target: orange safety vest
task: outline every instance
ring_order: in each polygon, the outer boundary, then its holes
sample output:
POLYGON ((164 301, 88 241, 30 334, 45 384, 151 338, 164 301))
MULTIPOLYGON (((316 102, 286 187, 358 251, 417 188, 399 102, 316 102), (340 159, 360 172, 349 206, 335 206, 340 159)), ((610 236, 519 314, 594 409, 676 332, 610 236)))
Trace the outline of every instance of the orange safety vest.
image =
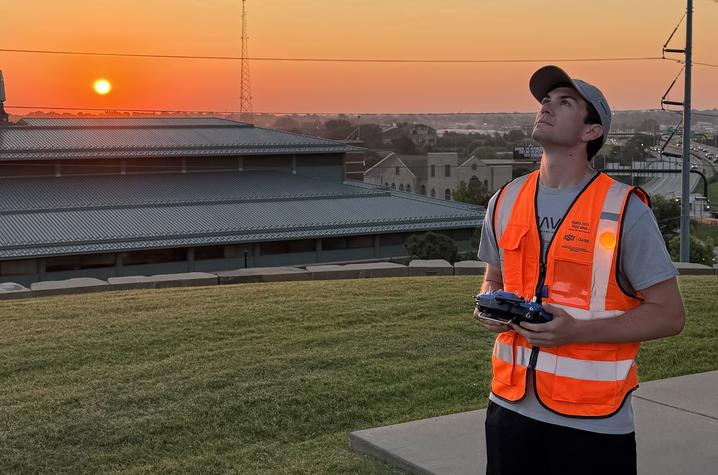
MULTIPOLYGON (((595 175, 571 204, 548 246, 545 263, 541 258, 541 246, 536 209, 539 172, 535 171, 510 182, 498 194, 492 219, 500 255, 504 289, 530 300, 534 298, 562 308, 576 319, 614 318, 641 304, 642 298, 623 289, 617 278, 622 219, 629 196, 634 192, 648 205, 648 197, 641 189, 618 182, 602 173, 595 175)), ((512 330, 497 335, 492 357, 493 374, 492 393, 509 402, 521 401, 525 394, 528 369, 534 370, 535 394, 543 406, 561 415, 583 417, 606 417, 618 411, 629 393, 637 387, 636 358, 640 343, 576 343, 548 348, 532 347, 525 338, 512 330)))

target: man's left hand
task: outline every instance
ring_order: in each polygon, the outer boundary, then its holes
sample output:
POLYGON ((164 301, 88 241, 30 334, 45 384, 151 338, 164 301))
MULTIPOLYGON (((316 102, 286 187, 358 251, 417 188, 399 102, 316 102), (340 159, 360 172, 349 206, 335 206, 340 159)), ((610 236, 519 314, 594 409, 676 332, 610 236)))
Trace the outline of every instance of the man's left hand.
POLYGON ((553 320, 546 323, 534 324, 526 322, 511 325, 514 330, 526 338, 531 345, 542 347, 553 347, 576 342, 579 329, 580 322, 562 309, 549 304, 543 304, 545 310, 553 315, 553 320))

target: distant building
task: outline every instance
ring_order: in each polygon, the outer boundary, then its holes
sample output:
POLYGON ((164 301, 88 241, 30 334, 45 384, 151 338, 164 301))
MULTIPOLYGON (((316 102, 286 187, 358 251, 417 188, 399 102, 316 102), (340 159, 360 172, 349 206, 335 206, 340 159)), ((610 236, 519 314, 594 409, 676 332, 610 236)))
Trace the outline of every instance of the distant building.
POLYGON ((25 285, 40 280, 53 280, 87 276, 99 278, 268 266, 354 261, 407 256, 403 244, 409 234, 435 230, 454 238, 462 250, 468 250, 471 234, 482 222, 485 208, 410 195, 358 181, 346 180, 356 148, 334 141, 268 129, 228 120, 208 118, 134 118, 100 119, 69 118, 65 119, 27 119, 0 128, 0 282, 15 282, 25 285))
POLYGON ((409 138, 415 145, 424 146, 436 146, 438 138, 436 129, 424 124, 403 124, 397 125, 395 124, 382 130, 384 143, 387 145, 394 145, 403 137, 409 138))
POLYGON ((508 161, 495 160, 490 164, 473 156, 463 160, 459 158, 457 152, 443 152, 424 155, 402 155, 394 153, 390 153, 383 159, 365 172, 364 177, 365 182, 384 186, 396 190, 414 193, 440 199, 452 200, 454 191, 462 181, 468 184, 472 180, 478 180, 485 184, 490 192, 496 191, 512 178, 512 168, 508 161))

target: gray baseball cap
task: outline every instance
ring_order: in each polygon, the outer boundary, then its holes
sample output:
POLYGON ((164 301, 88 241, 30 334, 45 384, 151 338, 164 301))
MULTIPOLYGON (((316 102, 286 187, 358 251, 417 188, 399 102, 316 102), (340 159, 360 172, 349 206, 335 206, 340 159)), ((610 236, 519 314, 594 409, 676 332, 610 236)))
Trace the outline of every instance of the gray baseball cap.
POLYGON ((572 78, 563 70, 557 66, 549 65, 537 70, 531 77, 529 83, 529 87, 532 94, 539 102, 553 89, 560 84, 572 84, 582 97, 594 107, 598 113, 603 129, 602 145, 606 140, 610 129, 612 114, 607 101, 602 92, 596 87, 584 81, 572 78))

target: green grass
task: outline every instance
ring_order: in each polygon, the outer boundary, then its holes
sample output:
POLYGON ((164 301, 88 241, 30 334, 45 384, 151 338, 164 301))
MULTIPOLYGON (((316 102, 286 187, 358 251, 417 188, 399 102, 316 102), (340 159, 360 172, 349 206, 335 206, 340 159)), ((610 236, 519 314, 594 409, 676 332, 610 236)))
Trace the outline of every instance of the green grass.
MULTIPOLYGON (((467 276, 264 284, 108 293, 0 302, 0 465, 4 472, 243 473, 401 473, 372 459, 355 455, 348 447, 348 433, 355 430, 485 407, 489 384, 492 337, 471 319, 472 297, 481 280, 467 276)), ((646 344, 640 356, 642 380, 647 380, 718 369, 718 315, 713 302, 718 290, 718 278, 685 277, 680 279, 689 313, 688 326, 680 336, 646 344)))

